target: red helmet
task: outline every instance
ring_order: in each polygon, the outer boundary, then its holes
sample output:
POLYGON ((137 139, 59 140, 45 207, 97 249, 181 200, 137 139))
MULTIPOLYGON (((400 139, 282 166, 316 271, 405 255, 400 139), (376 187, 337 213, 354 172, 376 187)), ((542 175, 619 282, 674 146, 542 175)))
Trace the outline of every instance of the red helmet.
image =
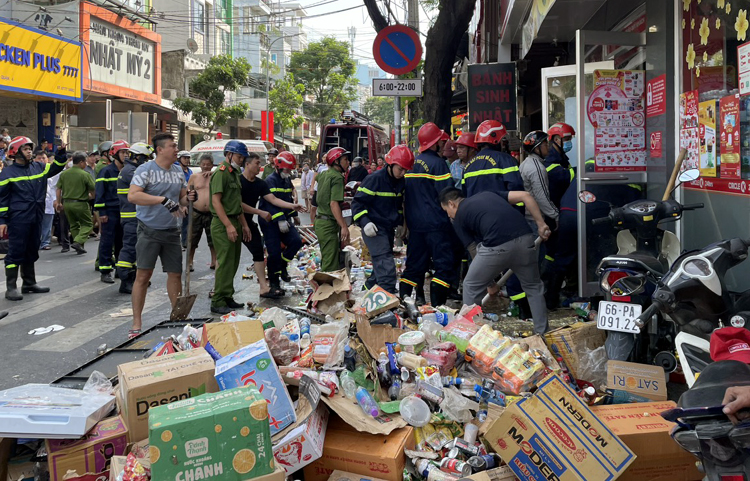
POLYGON ((556 135, 563 137, 570 136, 575 136, 576 133, 573 127, 565 123, 560 122, 556 123, 549 128, 547 133, 550 138, 556 135))
POLYGON ((331 165, 337 160, 346 155, 350 155, 352 153, 341 147, 334 147, 328 151, 325 155, 325 161, 327 165, 331 165))
POLYGON ((418 132, 419 152, 423 152, 434 145, 443 138, 444 132, 435 124, 431 122, 428 122, 421 127, 418 132))
POLYGON ((110 156, 115 157, 118 152, 122 150, 126 150, 130 148, 129 144, 126 141, 122 140, 116 140, 112 145, 110 149, 110 156))
POLYGON ((31 145, 33 150, 34 145, 31 139, 27 137, 23 136, 19 136, 12 139, 8 146, 7 155, 10 157, 15 156, 22 147, 26 145, 31 145))
POLYGON ((290 152, 286 151, 281 151, 274 160, 274 166, 278 168, 285 169, 284 168, 292 170, 296 167, 296 159, 294 155, 290 152))
POLYGON ((486 120, 479 125, 475 137, 475 143, 480 144, 484 143, 491 144, 500 144, 503 138, 507 135, 507 131, 503 124, 495 120, 486 120))
POLYGON ((451 140, 451 138, 449 134, 444 131, 443 132, 441 136, 440 140, 444 140, 446 141, 451 140))
POLYGON ((466 133, 462 133, 459 137, 457 141, 455 141, 455 145, 461 145, 472 148, 476 150, 477 146, 475 142, 475 134, 468 132, 466 133))
POLYGON ((451 140, 447 140, 444 145, 442 151, 443 156, 448 156, 452 154, 455 154, 457 150, 455 141, 451 140))
POLYGON ((385 157, 385 162, 390 165, 394 164, 398 165, 407 170, 412 170, 415 161, 415 157, 412 151, 405 145, 397 145, 390 149, 390 150, 385 157))

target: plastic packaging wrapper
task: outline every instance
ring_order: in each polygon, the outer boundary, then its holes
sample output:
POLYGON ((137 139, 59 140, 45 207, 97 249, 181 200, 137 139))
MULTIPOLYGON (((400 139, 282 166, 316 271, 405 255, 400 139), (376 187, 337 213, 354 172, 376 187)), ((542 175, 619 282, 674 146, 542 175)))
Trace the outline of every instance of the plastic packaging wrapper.
POLYGON ((441 376, 447 376, 453 368, 456 362, 458 354, 458 351, 454 343, 450 342, 444 342, 442 343, 436 344, 428 349, 422 351, 420 355, 427 360, 429 365, 435 366, 439 369, 441 376))
POLYGON ((123 481, 149 481, 151 477, 150 472, 145 466, 143 466, 133 453, 128 455, 123 477, 123 481))
POLYGON ((234 322, 250 320, 252 318, 237 313, 236 311, 233 311, 228 314, 222 315, 219 319, 223 322, 234 322))
POLYGON ((498 389, 507 394, 513 394, 518 395, 525 391, 528 391, 544 372, 545 368, 545 364, 528 351, 525 351, 520 345, 516 344, 502 353, 494 363, 492 376, 495 381, 498 389))
POLYGON ((348 341, 348 323, 344 322, 335 322, 323 325, 315 325, 311 326, 312 341, 313 351, 312 355, 315 362, 322 365, 324 369, 329 369, 343 365, 345 347, 348 341))
POLYGON ((110 380, 102 373, 98 371, 93 371, 89 377, 83 388, 83 391, 89 394, 96 395, 114 395, 113 390, 113 386, 110 380))
POLYGON ((502 352, 510 347, 511 341, 499 332, 493 330, 489 324, 485 324, 469 341, 466 351, 466 359, 471 361, 473 366, 480 375, 489 376, 492 372, 492 367, 496 359, 502 352))
POLYGON ((265 331, 265 336, 264 336, 270 352, 275 361, 280 365, 289 365, 299 355, 300 351, 299 345, 280 333, 280 331, 276 328, 270 328, 265 331))
POLYGON ((184 326, 184 328, 182 333, 178 335, 176 339, 178 343, 181 350, 191 350, 201 346, 202 335, 201 331, 195 328, 190 325, 184 326))
POLYGON ((579 357, 579 361, 577 373, 579 379, 583 381, 589 381, 598 391, 604 391, 607 385, 607 363, 608 359, 606 354, 605 345, 593 350, 583 350, 578 353, 579 357))
POLYGON ((443 393, 444 397, 442 401, 439 405, 446 418, 464 424, 472 421, 474 417, 472 410, 476 412, 479 408, 479 404, 466 398, 454 387, 450 386, 443 389, 443 393))
POLYGON ((275 327, 278 329, 280 329, 287 323, 288 319, 286 311, 279 308, 274 307, 264 310, 259 317, 259 318, 263 325, 264 329, 267 329, 271 327, 275 327))
POLYGON ((479 326, 470 320, 462 316, 456 318, 439 332, 439 340, 444 341, 453 342, 460 353, 464 354, 471 338, 478 332, 479 326))

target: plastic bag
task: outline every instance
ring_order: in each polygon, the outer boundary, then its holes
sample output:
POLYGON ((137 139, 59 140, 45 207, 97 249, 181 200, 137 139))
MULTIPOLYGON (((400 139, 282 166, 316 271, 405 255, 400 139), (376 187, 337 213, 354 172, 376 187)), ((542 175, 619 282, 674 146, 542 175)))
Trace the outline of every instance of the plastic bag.
POLYGON ((478 332, 479 328, 474 322, 462 316, 455 319, 442 329, 439 334, 439 340, 444 341, 453 342, 460 353, 465 353, 467 347, 470 339, 478 332))
POLYGON ((228 314, 226 314, 220 317, 220 321, 223 322, 236 322, 240 321, 251 320, 251 318, 237 313, 236 311, 233 311, 228 314))
POLYGON ((113 386, 110 380, 102 373, 98 371, 93 371, 89 377, 82 390, 88 394, 97 395, 114 395, 113 390, 113 386))
POLYGON ((581 349, 578 353, 579 361, 577 371, 578 379, 590 382, 598 391, 605 391, 607 384, 607 358, 605 346, 602 346, 596 349, 588 350, 581 349))
POLYGON ((511 341, 499 332, 493 330, 489 324, 485 324, 469 341, 466 351, 466 360, 471 362, 477 372, 485 376, 491 375, 492 370, 492 366, 499 355, 506 349, 510 347, 511 341))
POLYGON ((464 424, 472 421, 475 418, 471 411, 478 411, 479 407, 478 403, 470 400, 465 397, 453 386, 443 388, 443 399, 439 405, 446 418, 464 424))
POLYGON ((427 360, 429 365, 437 367, 439 369, 441 376, 447 376, 456 363, 458 351, 454 343, 450 342, 444 342, 435 345, 421 352, 420 355, 427 360))
POLYGON ((323 368, 328 369, 342 365, 344 360, 344 352, 346 344, 348 340, 348 330, 349 324, 346 322, 335 322, 323 325, 312 325, 311 328, 313 352, 313 359, 318 364, 322 364, 323 368))
POLYGON ((280 329, 286 324, 288 320, 286 311, 276 307, 275 307, 264 310, 259 317, 263 325, 264 329, 267 329, 273 327, 280 329))
POLYGON ((181 350, 191 350, 201 346, 202 332, 195 328, 190 325, 186 325, 184 328, 182 333, 178 335, 176 339, 179 345, 181 350))

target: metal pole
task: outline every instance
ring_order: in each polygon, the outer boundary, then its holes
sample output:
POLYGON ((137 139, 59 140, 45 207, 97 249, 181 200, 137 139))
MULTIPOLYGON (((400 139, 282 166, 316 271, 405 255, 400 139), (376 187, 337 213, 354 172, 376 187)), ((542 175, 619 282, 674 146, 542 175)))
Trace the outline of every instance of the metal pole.
POLYGON ((394 99, 394 120, 395 140, 395 144, 398 145, 401 143, 401 119, 400 96, 396 96, 394 99))

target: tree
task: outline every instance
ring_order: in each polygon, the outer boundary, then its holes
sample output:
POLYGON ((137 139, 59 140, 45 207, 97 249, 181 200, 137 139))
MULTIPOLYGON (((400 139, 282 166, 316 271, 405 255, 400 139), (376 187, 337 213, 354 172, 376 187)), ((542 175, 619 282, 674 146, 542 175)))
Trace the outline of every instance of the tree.
POLYGON ((393 124, 394 118, 394 102, 392 98, 388 97, 377 97, 373 96, 368 98, 367 98, 363 105, 363 114, 365 115, 373 121, 380 124, 393 124))
POLYGON ((279 124, 281 128, 282 140, 284 131, 288 129, 293 129, 299 126, 304 122, 304 118, 297 113, 298 109, 302 108, 304 87, 302 84, 296 82, 293 74, 287 73, 285 78, 275 82, 274 87, 269 93, 269 104, 270 108, 274 113, 274 121, 279 124))
POLYGON ((330 37, 326 37, 319 41, 310 43, 305 50, 293 53, 288 70, 294 72, 295 78, 304 88, 304 95, 309 97, 309 101, 304 102, 304 110, 307 115, 321 125, 326 123, 330 118, 338 116, 339 112, 347 107, 356 97, 356 86, 357 82, 354 77, 355 65, 349 54, 349 44, 330 37))
MULTIPOLYGON (((428 32, 425 43, 424 78, 423 90, 424 94, 422 106, 424 120, 433 122, 445 130, 450 127, 452 90, 451 85, 453 69, 456 55, 462 36, 467 30, 475 8, 475 0, 422 0, 431 6, 437 3, 439 12, 428 32)), ((389 22, 380 11, 375 0, 363 0, 377 32, 388 26, 389 22)))
POLYGON ((234 118, 244 118, 250 107, 245 103, 238 103, 234 105, 226 105, 226 93, 235 92, 241 87, 246 85, 251 68, 246 58, 232 59, 230 55, 213 56, 209 61, 208 66, 196 77, 190 81, 190 98, 182 97, 176 98, 173 102, 175 107, 184 114, 191 115, 194 121, 200 126, 206 129, 211 133, 218 127, 225 125, 228 120, 234 118))

